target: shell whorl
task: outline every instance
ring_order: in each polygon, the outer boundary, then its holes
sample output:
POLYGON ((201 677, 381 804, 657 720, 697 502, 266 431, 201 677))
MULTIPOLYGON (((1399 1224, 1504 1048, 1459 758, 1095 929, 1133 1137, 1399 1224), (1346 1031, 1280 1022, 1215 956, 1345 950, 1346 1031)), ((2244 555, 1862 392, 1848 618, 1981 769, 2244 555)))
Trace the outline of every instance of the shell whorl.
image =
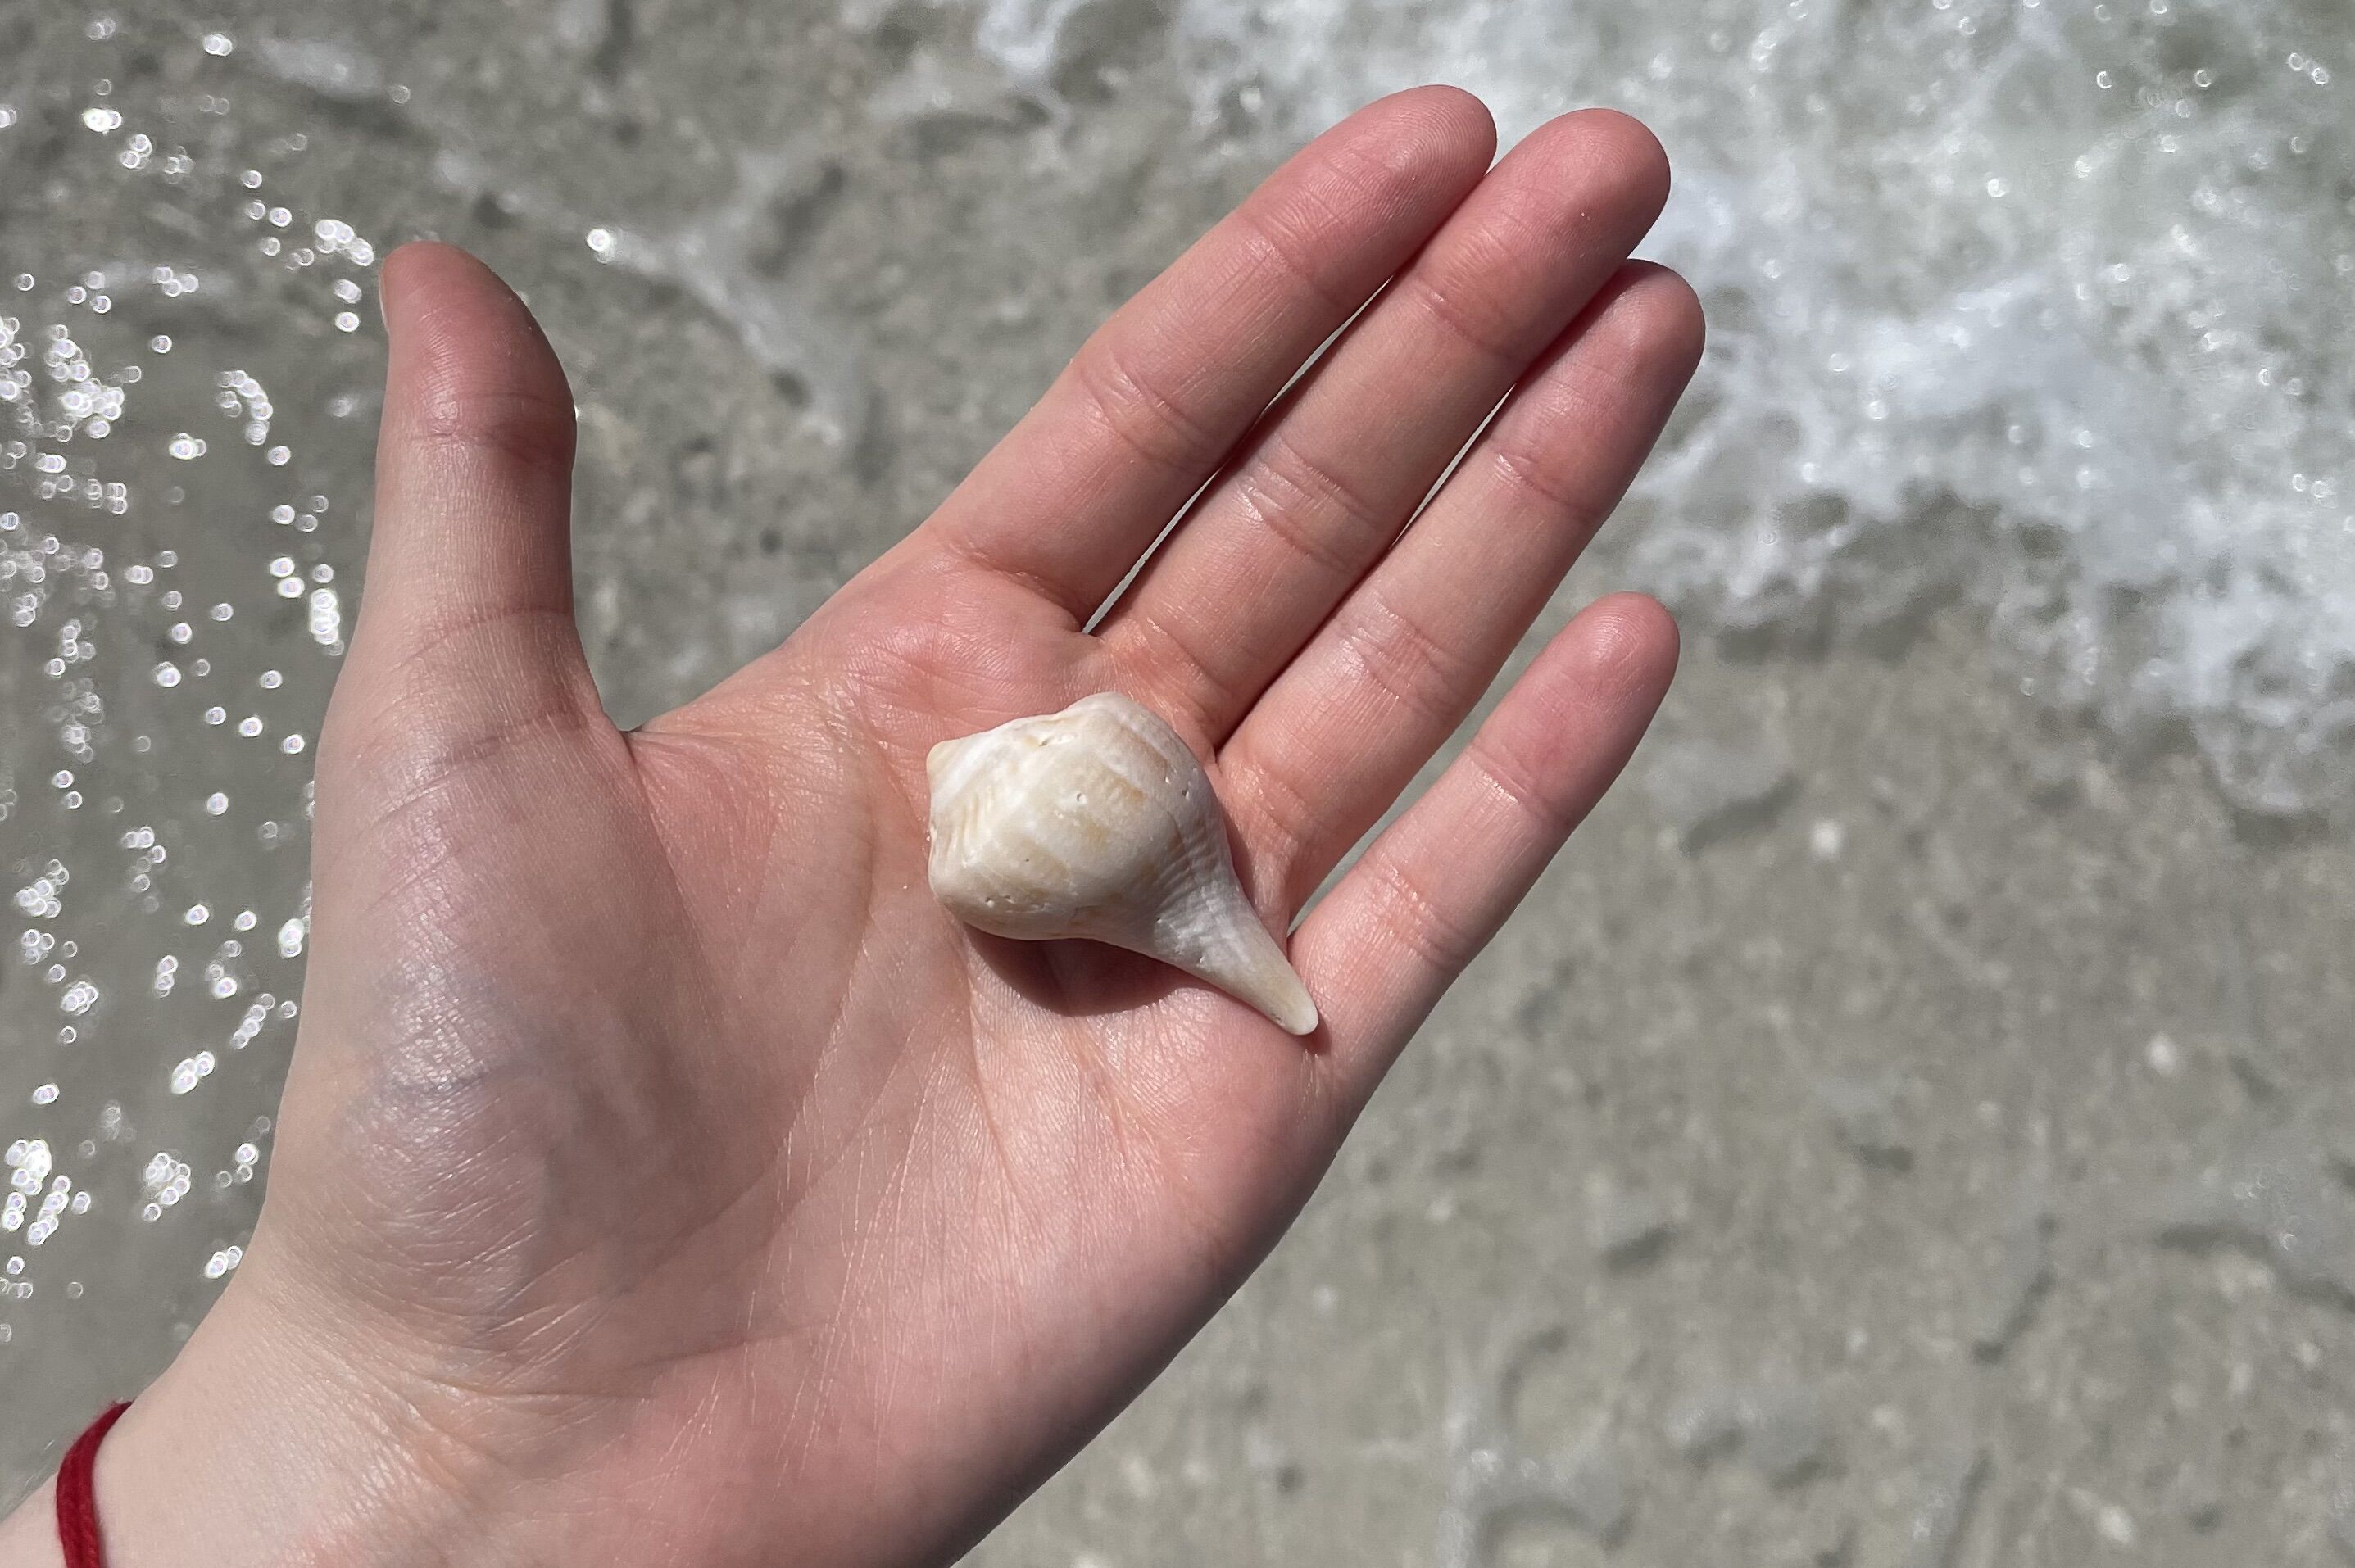
POLYGON ((965 923, 996 935, 1031 941, 1084 937, 1168 962, 1253 1006, 1291 1033, 1310 1033, 1317 1022, 1314 1001, 1245 896, 1233 868, 1222 810, 1199 762, 1179 736, 1148 709, 1118 694, 1100 692, 1056 714, 1026 718, 932 747, 926 761, 931 791, 929 881, 941 903, 965 923))

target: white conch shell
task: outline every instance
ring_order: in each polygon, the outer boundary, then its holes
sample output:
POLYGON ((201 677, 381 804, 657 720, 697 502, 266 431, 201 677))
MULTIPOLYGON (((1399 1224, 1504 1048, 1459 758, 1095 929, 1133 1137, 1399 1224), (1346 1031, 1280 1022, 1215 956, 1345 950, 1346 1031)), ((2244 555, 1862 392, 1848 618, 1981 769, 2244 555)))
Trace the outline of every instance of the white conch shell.
POLYGON ((1125 695, 1101 692, 1052 715, 1026 718, 932 747, 927 759, 931 796, 929 882, 939 900, 964 923, 995 935, 1028 940, 1086 938, 1167 962, 1249 1004, 1293 1034, 1309 1034, 1318 1022, 1315 1001, 1241 890, 1231 856, 1223 813, 1199 762, 1167 724, 1125 695))

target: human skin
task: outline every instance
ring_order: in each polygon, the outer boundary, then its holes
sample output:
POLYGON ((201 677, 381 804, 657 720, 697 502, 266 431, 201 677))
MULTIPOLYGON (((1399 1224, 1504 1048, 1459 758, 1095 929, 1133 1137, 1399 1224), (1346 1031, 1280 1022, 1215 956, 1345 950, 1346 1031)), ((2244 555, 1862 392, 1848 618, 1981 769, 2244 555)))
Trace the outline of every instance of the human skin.
MULTIPOLYGON (((196 1564, 905 1564, 945 1562, 990 1527, 1136 1393, 1240 1283, 1295 1214, 1390 1063, 1625 764, 1673 673, 1675 627, 1649 599, 1618 594, 1586 608, 1543 650, 1439 779, 1305 914, 1302 908, 1478 701, 1647 451, 1701 351, 1700 306, 1673 274, 1626 260, 1666 199, 1666 159, 1634 121, 1590 111, 1544 125, 1491 169, 1495 130, 1476 100, 1436 87, 1382 100, 1314 142, 1092 337, 1025 418, 927 521, 767 654, 686 705, 629 733, 604 717, 574 626, 568 533, 573 402, 524 306, 475 260, 437 244, 402 248, 380 279, 389 354, 374 534, 357 630, 318 743, 311 959, 266 1204, 240 1269, 191 1340, 108 1439, 96 1481, 113 1568, 196 1564), (1146 702, 1206 759, 1248 888, 1324 1012, 1305 1041, 1172 969, 1092 943, 1009 944, 961 928, 926 890, 924 753, 932 745, 1109 688, 1146 702), (1090 618, 1207 480, 1210 487, 1099 626, 1090 618), (1417 507, 1476 430, 1479 440, 1427 508, 1417 507)), ((0 1527, 0 1568, 59 1564, 47 1487, 0 1527)))

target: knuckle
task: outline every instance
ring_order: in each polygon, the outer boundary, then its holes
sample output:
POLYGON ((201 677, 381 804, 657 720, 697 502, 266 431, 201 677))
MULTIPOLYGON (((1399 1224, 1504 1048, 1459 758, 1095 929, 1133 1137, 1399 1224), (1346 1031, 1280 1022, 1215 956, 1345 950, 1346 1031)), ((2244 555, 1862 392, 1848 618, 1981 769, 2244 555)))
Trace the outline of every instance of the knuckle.
POLYGON ((1520 435, 1499 438, 1491 453, 1491 467, 1510 488, 1522 493, 1543 510, 1567 517, 1577 530, 1589 527, 1598 521, 1604 503, 1577 479, 1577 465, 1565 461, 1562 453, 1551 443, 1520 435))
POLYGON ((1188 473, 1219 445, 1205 422, 1189 409, 1178 395, 1136 366, 1130 354, 1105 338, 1086 349, 1072 362, 1077 389, 1098 422, 1125 446, 1158 468, 1188 473))
POLYGON ((569 475, 576 444, 574 412, 570 401, 515 386, 480 385, 469 375, 445 369, 430 376, 409 433, 419 445, 471 458, 480 457, 544 473, 569 475))
POLYGON ((1369 587, 1346 636, 1347 646, 1359 672, 1392 701, 1428 723, 1452 729, 1456 716, 1448 695, 1457 685, 1462 670, 1458 655, 1410 614, 1400 609, 1378 590, 1369 587))
POLYGON ((1554 798, 1557 791, 1549 786, 1549 778, 1560 769, 1548 769, 1544 759, 1522 750, 1510 740, 1484 739, 1466 751, 1466 758, 1487 785, 1514 811, 1536 828, 1540 836, 1550 839, 1568 831, 1563 812, 1554 798))
POLYGON ((1142 647, 1141 663, 1147 672, 1174 668, 1181 673, 1183 685, 1189 687, 1183 705, 1198 712, 1238 713, 1247 706, 1247 694, 1240 686, 1237 676, 1199 640, 1197 634, 1167 614, 1141 605, 1129 620, 1124 635, 1142 647))
POLYGON ((1388 899, 1397 912, 1387 924, 1390 931, 1421 961, 1435 972, 1452 973, 1466 965, 1481 946, 1477 934, 1470 930, 1433 895, 1403 859, 1384 857, 1376 863, 1388 899))
MULTIPOLYGON (((436 675, 437 652, 430 650, 369 681, 358 694, 365 705, 355 711, 332 706, 321 744, 322 792, 357 796, 379 824, 423 809, 446 797, 452 783, 509 763, 547 745, 570 746, 604 723, 602 712, 564 682, 523 682, 502 684, 487 701, 480 682, 436 675)), ((456 652, 470 669, 481 662, 456 652)))
POLYGON ((1411 270, 1402 277, 1401 286, 1412 306, 1456 342, 1483 359, 1496 365, 1517 365, 1510 326, 1492 302, 1484 303, 1481 291, 1468 281, 1487 270, 1484 265, 1465 266, 1465 281, 1459 282, 1435 264, 1411 270))
POLYGON ((1253 859, 1253 871, 1279 891, 1281 906, 1287 910, 1296 909, 1312 889, 1298 885, 1316 866, 1320 843, 1331 822, 1330 809, 1319 811, 1309 791, 1291 771, 1276 764, 1250 768, 1235 794, 1241 810, 1248 812, 1252 827, 1242 836, 1252 843, 1269 846, 1253 859))
POLYGON ((1335 466, 1316 457, 1280 429, 1273 430, 1238 476, 1237 484, 1248 506, 1284 546, 1328 575, 1344 578, 1355 575, 1368 547, 1387 531, 1384 514, 1335 466))

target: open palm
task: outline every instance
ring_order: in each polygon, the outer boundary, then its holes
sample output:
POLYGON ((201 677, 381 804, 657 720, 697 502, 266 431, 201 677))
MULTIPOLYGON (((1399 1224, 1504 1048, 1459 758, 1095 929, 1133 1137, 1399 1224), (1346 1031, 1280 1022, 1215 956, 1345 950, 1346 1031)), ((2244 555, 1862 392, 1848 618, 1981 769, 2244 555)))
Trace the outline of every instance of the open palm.
POLYGON ((1657 605, 1628 595, 1591 606, 1546 650, 1436 785, 1381 835, 1289 938, 1326 1022, 1305 1042, 1178 972, 1092 943, 1009 944, 961 928, 926 888, 924 752, 936 742, 1116 688, 1165 715, 1209 766, 1254 902, 1280 933, 1472 708, 1645 455, 1700 352, 1699 308, 1673 275, 1625 260, 1666 196, 1666 164, 1640 126, 1598 111, 1554 122, 1490 170, 1494 131, 1473 99, 1434 88, 1384 100, 1313 143, 1092 338, 1026 419, 929 520, 770 654, 687 706, 626 735, 603 717, 571 620, 567 531, 572 402, 520 302, 458 251, 411 246, 386 266, 390 373, 365 608, 320 750, 313 958, 268 1205, 234 1288, 116 1440, 129 1452, 192 1407, 327 1378, 360 1417, 256 1433, 250 1451, 305 1474, 360 1464, 378 1500, 289 1504, 290 1560, 378 1561, 389 1511, 432 1542, 400 1561, 867 1563, 938 1561, 986 1528, 1119 1408, 1237 1285, 1305 1198, 1389 1062, 1624 763, 1669 679, 1676 634, 1657 605), (1186 518, 1092 629, 1090 620, 1182 510, 1186 518))

